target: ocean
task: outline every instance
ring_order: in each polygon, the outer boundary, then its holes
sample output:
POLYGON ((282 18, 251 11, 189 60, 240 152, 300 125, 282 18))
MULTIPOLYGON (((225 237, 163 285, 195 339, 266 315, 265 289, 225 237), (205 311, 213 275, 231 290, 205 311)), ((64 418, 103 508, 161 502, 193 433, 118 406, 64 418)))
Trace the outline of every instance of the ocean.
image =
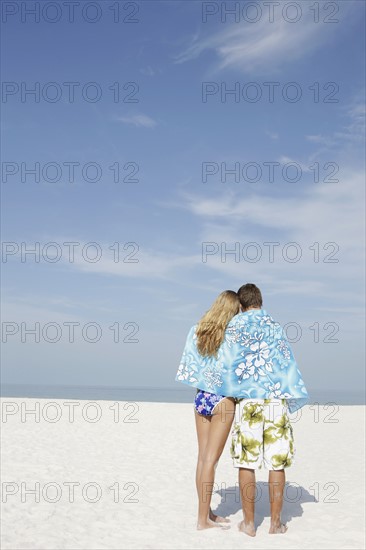
MULTIPOLYGON (((76 385, 42 385, 20 384, 0 384, 0 396, 3 398, 26 398, 69 399, 90 400, 127 401, 163 402, 174 403, 187 403, 192 402, 195 394, 195 388, 185 387, 177 383, 177 387, 120 387, 76 385)), ((334 403, 341 405, 365 405, 365 392, 345 392, 338 390, 308 390, 310 398, 310 403, 317 403, 321 404, 334 403)))

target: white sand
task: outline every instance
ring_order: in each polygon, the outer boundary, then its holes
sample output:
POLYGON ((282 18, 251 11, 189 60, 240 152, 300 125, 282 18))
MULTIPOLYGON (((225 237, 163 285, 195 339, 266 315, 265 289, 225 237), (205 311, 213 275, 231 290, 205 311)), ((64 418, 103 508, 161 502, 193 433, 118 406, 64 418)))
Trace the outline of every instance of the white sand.
MULTIPOLYGON (((197 549, 218 548, 365 549, 364 529, 365 525, 364 464, 365 406, 340 406, 334 415, 322 406, 302 409, 300 419, 293 423, 296 448, 296 463, 285 472, 288 484, 282 518, 288 522, 288 532, 282 535, 268 535, 269 509, 266 470, 258 470, 257 477, 259 490, 256 511, 257 537, 251 538, 237 531, 237 524, 242 518, 237 481, 237 470, 233 468, 229 452, 230 435, 216 474, 217 485, 228 492, 213 495, 213 510, 230 516, 232 527, 227 531, 215 529, 196 532, 196 496, 194 478, 196 455, 196 439, 192 404, 138 403, 138 410, 134 416, 132 406, 124 410, 124 402, 119 402, 120 422, 113 422, 113 402, 99 401, 102 418, 94 424, 83 419, 81 410, 88 402, 83 400, 75 410, 75 422, 69 422, 69 409, 63 403, 67 400, 57 400, 62 417, 54 424, 44 419, 54 417, 56 407, 44 408, 52 400, 18 399, 2 398, 2 409, 7 401, 34 409, 37 402, 43 414, 37 424, 30 415, 22 423, 20 412, 6 418, 2 414, 2 549, 81 549, 176 548, 197 549), (88 483, 99 484, 102 494, 97 502, 87 502, 82 493, 88 483), (22 503, 21 481, 30 490, 38 481, 40 485, 40 499, 36 503, 34 494, 25 495, 26 501, 22 503), (74 502, 70 503, 68 482, 76 482, 74 502), (114 501, 111 485, 120 487, 119 503, 114 501), (18 487, 18 491, 4 502, 6 490, 18 487), (59 501, 49 502, 56 496, 55 483, 59 488, 59 501), (128 414, 138 423, 127 422, 128 414)), ((86 495, 92 500, 97 491, 91 486, 86 495)), ((96 412, 92 406, 89 410, 90 419, 96 412)))

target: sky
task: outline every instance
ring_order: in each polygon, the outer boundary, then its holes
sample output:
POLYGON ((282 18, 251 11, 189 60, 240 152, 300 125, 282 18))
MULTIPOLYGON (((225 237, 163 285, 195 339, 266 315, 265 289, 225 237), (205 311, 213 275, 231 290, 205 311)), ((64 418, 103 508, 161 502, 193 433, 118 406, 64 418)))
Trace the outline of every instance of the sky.
POLYGON ((285 328, 308 390, 360 391, 364 386, 364 188, 365 2, 357 1, 279 3, 249 2, 149 1, 123 3, 104 0, 75 4, 73 17, 65 2, 38 3, 39 14, 29 13, 35 2, 2 2, 2 183, 2 383, 23 384, 125 386, 177 388, 175 377, 188 331, 208 309, 220 292, 252 281, 262 289, 264 308, 285 328))

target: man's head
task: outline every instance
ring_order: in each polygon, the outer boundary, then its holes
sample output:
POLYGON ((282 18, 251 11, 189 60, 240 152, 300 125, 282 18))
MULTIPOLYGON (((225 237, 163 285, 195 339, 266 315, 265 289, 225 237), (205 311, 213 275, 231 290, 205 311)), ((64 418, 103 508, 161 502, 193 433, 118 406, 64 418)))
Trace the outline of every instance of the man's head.
POLYGON ((251 283, 247 283, 239 288, 237 293, 243 310, 244 311, 250 308, 262 308, 262 297, 261 292, 256 285, 251 283))

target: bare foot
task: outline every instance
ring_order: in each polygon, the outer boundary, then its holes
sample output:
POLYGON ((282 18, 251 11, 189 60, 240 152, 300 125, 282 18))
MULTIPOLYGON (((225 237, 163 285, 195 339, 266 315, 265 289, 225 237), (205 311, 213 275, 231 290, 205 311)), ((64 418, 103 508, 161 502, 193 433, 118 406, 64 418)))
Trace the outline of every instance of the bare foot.
POLYGON ((277 524, 271 524, 269 532, 269 534, 282 534, 286 532, 288 528, 285 524, 279 523, 275 523, 277 524))
POLYGON ((244 519, 243 522, 242 520, 238 525, 238 529, 248 535, 253 537, 256 536, 256 532, 255 528, 254 523, 249 523, 247 524, 244 519))
POLYGON ((197 525, 197 530, 203 530, 211 528, 215 528, 228 529, 231 527, 229 526, 225 526, 211 520, 212 519, 208 519, 204 522, 198 522, 197 525))
POLYGON ((216 523, 230 523, 230 519, 214 514, 212 510, 210 509, 209 515, 209 519, 216 523))

